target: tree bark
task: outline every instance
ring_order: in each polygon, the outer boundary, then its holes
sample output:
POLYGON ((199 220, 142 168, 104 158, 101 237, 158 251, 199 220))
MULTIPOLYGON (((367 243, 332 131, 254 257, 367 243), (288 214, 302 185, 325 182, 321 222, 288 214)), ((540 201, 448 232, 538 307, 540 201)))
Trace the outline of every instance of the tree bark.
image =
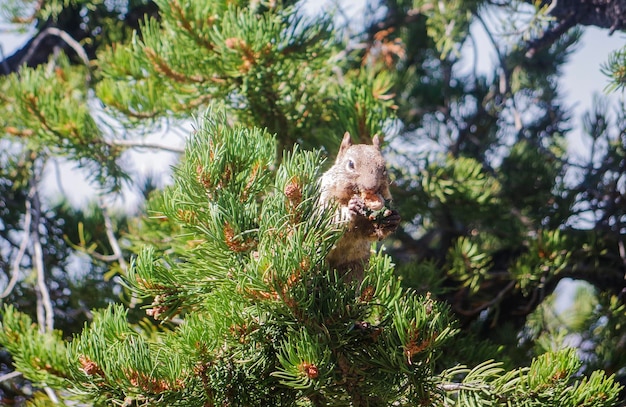
POLYGON ((577 24, 587 26, 595 26, 601 28, 609 29, 611 33, 616 30, 623 30, 626 26, 626 0, 554 0, 550 1, 542 1, 542 6, 549 6, 549 14, 557 19, 561 22, 574 16, 577 24))
MULTIPOLYGON (((534 56, 538 50, 550 46, 568 30, 578 25, 587 26, 594 26, 600 28, 609 29, 609 35, 618 30, 624 30, 626 27, 626 0, 558 0, 544 1, 540 5, 548 8, 548 14, 555 18, 552 28, 547 31, 540 37, 532 40, 528 43, 526 55, 529 58, 534 56)), ((534 2, 528 2, 534 4, 534 2)))

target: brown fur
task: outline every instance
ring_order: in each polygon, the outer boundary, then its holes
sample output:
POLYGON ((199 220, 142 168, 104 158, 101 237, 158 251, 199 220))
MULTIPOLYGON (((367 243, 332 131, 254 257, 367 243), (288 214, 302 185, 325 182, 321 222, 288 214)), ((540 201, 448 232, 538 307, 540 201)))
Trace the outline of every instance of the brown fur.
POLYGON ((321 193, 320 202, 326 207, 334 202, 338 205, 335 221, 345 225, 346 231, 326 258, 328 264, 345 275, 349 274, 349 279, 362 280, 365 266, 369 260, 371 243, 386 237, 395 230, 401 219, 395 210, 385 209, 382 217, 374 217, 372 213, 388 207, 391 201, 386 163, 381 153, 380 139, 375 135, 372 145, 358 144, 353 146, 349 133, 345 133, 335 163, 320 179, 321 193))

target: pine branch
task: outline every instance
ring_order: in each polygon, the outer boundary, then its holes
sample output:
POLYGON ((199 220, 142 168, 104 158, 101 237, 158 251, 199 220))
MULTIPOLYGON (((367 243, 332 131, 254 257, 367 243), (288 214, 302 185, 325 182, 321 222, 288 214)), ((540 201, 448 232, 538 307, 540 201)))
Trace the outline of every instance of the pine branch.
MULTIPOLYGON (((180 24, 180 25, 189 37, 193 39, 196 44, 209 51, 213 51, 215 47, 214 43, 199 35, 200 31, 197 27, 192 27, 189 20, 186 15, 185 8, 181 5, 179 0, 174 0, 167 3, 172 14, 180 24)), ((210 17, 206 22, 210 27, 214 22, 214 18, 210 17)))
MULTIPOLYGON (((41 389, 47 387, 62 390, 69 388, 67 378, 70 377, 70 367, 66 353, 67 349, 63 341, 60 331, 43 331, 35 324, 29 316, 16 311, 13 306, 5 305, 2 309, 2 322, 0 326, 0 344, 12 354, 14 367, 28 380, 41 389)), ((50 393, 51 398, 56 398, 55 394, 50 393)), ((7 378, 11 376, 3 376, 7 378)))

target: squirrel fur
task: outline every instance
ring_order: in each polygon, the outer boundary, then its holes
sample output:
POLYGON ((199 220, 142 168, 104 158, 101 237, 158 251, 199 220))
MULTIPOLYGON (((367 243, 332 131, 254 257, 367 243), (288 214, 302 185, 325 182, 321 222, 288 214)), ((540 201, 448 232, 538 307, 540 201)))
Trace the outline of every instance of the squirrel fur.
POLYGON ((398 212, 389 208, 392 199, 389 189, 390 184, 385 161, 381 153, 380 138, 374 136, 372 145, 360 144, 352 144, 350 134, 346 132, 344 136, 334 165, 323 174, 320 180, 320 202, 324 208, 337 204, 335 222, 345 225, 345 232, 328 255, 326 259, 329 265, 344 275, 349 275, 349 279, 362 281, 364 270, 370 256, 371 242, 385 238, 396 229, 400 221, 398 212))

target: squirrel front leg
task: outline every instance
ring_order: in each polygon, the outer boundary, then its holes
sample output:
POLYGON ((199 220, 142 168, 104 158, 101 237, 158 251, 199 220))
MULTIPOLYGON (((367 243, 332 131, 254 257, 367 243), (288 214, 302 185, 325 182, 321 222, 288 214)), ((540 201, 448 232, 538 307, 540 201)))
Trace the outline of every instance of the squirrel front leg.
POLYGON ((401 219, 399 212, 393 209, 387 209, 381 218, 378 222, 374 224, 378 240, 382 240, 383 239, 396 230, 400 223, 401 219))
POLYGON ((386 209, 381 213, 377 213, 370 210, 362 197, 355 195, 350 200, 347 207, 350 212, 353 216, 353 228, 360 229, 362 234, 371 236, 376 239, 381 240, 396 230, 401 220, 399 212, 393 209, 386 209))

